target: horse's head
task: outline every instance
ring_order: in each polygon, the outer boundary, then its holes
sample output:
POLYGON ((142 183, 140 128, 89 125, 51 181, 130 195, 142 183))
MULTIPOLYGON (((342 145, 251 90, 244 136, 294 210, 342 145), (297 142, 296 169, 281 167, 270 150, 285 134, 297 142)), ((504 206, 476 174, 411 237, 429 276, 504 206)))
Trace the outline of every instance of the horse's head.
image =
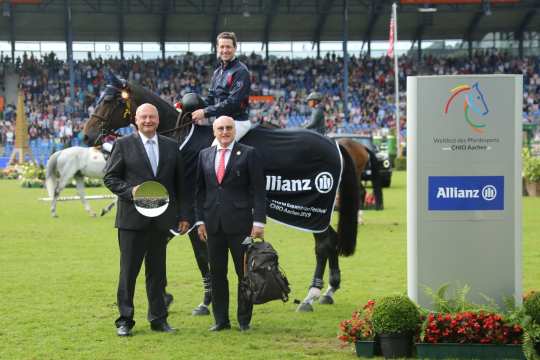
POLYGON ((466 100, 470 108, 479 115, 484 116, 488 114, 489 112, 488 106, 486 101, 484 95, 481 90, 477 81, 471 88, 467 96, 466 100))
POLYGON ((131 123, 134 123, 135 105, 132 99, 131 91, 126 81, 120 79, 113 75, 111 84, 107 86, 105 90, 97 101, 95 109, 86 123, 83 130, 84 136, 84 143, 89 146, 98 145, 102 143, 104 137, 111 135, 115 135, 114 130, 127 126, 131 123))

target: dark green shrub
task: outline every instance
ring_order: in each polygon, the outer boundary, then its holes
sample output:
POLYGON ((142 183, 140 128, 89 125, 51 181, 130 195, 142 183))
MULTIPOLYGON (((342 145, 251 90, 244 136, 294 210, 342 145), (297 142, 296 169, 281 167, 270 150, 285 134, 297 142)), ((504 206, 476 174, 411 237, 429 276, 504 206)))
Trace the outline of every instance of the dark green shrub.
POLYGON ((407 296, 401 295, 383 297, 378 302, 377 300, 373 313, 372 321, 375 332, 379 334, 390 334, 412 332, 416 330, 420 322, 420 316, 418 308, 407 296))
POLYGON ((533 320, 535 322, 540 325, 540 292, 533 292, 533 293, 526 297, 524 301, 523 306, 527 315, 529 315, 533 320))

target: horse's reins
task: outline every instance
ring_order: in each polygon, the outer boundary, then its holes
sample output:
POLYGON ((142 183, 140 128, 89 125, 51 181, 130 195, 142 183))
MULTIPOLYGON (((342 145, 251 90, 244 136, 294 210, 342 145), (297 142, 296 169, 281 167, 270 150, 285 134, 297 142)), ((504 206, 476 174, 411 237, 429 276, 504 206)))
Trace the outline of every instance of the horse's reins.
MULTIPOLYGON (((123 136, 113 130, 106 128, 105 124, 107 123, 107 116, 108 118, 121 103, 117 103, 117 105, 110 110, 105 117, 94 113, 89 116, 97 118, 100 124, 100 133, 94 143, 97 143, 102 140, 105 136, 111 135, 118 138, 123 136)), ((131 104, 136 105, 130 98, 126 103, 126 108, 124 112, 123 118, 129 117, 129 124, 135 124, 134 116, 131 110, 131 104)), ((176 126, 174 128, 158 132, 158 133, 163 135, 175 132, 193 124, 192 119, 184 124, 176 126)), ((183 119, 183 117, 191 113, 185 112, 187 113, 179 113, 177 119, 176 124, 180 123, 183 119)))

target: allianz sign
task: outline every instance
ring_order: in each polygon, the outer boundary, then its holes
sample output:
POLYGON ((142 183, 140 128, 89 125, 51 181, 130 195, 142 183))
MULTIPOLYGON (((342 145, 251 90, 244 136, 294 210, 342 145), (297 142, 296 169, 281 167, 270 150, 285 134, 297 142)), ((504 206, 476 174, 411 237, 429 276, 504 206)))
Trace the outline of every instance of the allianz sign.
POLYGON ((490 210, 504 210, 504 176, 428 176, 428 210, 433 211, 467 211, 490 210))

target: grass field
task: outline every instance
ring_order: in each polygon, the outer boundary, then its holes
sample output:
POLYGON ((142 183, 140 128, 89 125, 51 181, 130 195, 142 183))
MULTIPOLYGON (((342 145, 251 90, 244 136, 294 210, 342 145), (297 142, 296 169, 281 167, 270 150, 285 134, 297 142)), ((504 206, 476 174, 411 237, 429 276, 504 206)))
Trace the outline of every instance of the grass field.
MULTIPOLYGON (((44 189, 22 189, 16 181, 0 181, 1 206, 0 211, 0 359, 310 359, 355 359, 351 347, 341 347, 336 337, 338 323, 370 297, 406 291, 406 194, 405 173, 396 172, 394 176, 392 188, 385 190, 385 210, 380 212, 370 211, 365 213, 366 225, 361 226, 356 255, 341 259, 342 287, 336 294, 336 305, 316 306, 314 313, 296 313, 293 302, 275 302, 255 307, 251 333, 241 333, 234 329, 235 300, 231 302, 232 331, 211 334, 206 330, 213 322, 211 317, 191 317, 190 311, 202 298, 201 281, 187 236, 177 237, 169 244, 168 253, 169 290, 175 297, 169 317, 170 324, 180 330, 174 335, 152 333, 145 318, 147 308, 143 273, 139 278, 135 299, 137 324, 132 338, 117 338, 113 322, 117 315, 115 300, 119 261, 116 232, 113 228, 114 213, 102 218, 89 218, 79 202, 61 202, 58 206, 59 219, 50 218, 48 204, 36 200, 45 195, 44 189)), ((280 261, 292 285, 291 299, 304 299, 314 268, 314 242, 309 234, 270 223, 266 231, 267 238, 280 252, 280 261)), ((524 266, 524 289, 540 289, 540 198, 523 198, 524 266)), ((93 201, 92 206, 97 210, 108 201, 93 201)), ((105 188, 89 189, 90 194, 106 193, 105 188)), ((230 284, 237 284, 234 275, 230 284)), ((74 195, 73 190, 62 195, 74 195)))

